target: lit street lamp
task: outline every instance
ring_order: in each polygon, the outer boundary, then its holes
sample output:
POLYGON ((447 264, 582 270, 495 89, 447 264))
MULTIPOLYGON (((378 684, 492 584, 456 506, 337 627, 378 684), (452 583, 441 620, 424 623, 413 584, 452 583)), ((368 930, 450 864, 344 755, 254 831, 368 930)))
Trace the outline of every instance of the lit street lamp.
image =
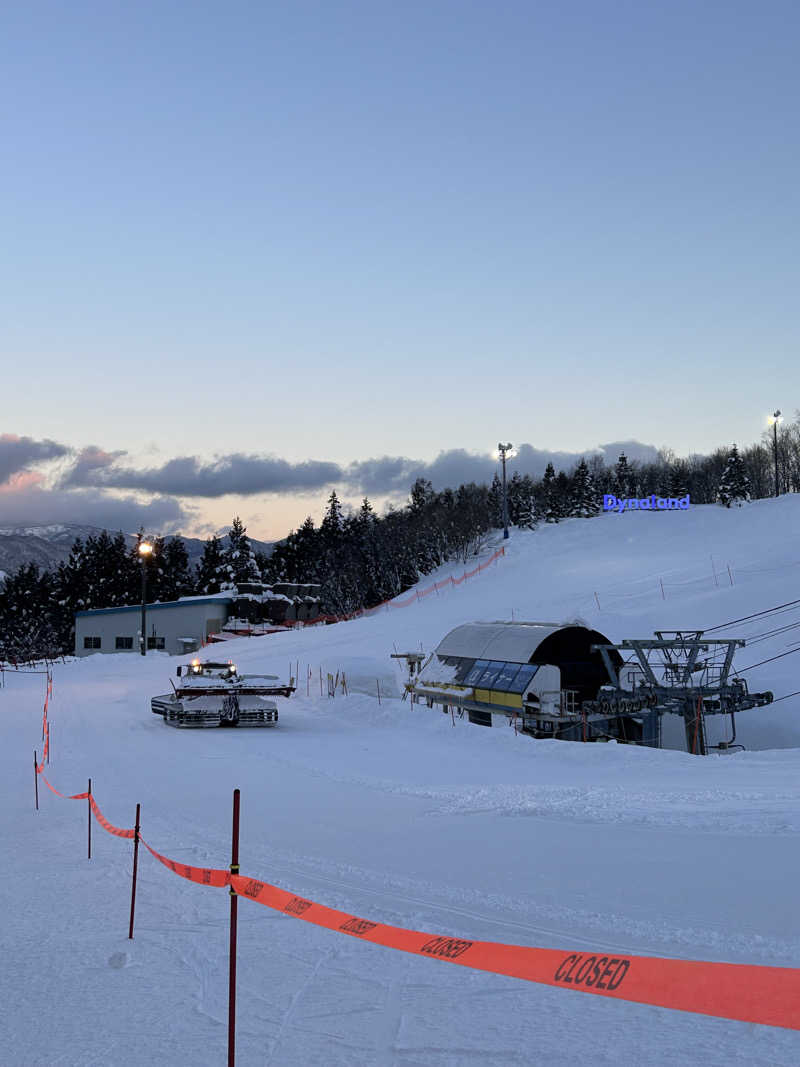
POLYGON ((508 526, 508 505, 507 496, 506 463, 507 457, 511 458, 516 454, 511 443, 505 445, 501 443, 497 445, 497 451, 502 462, 503 511, 504 539, 508 539, 509 535, 508 526))
POLYGON ((776 410, 769 420, 772 424, 773 428, 773 442, 774 462, 775 484, 775 497, 779 496, 778 452, 777 430, 778 424, 781 420, 781 414, 780 410, 776 410))
POLYGON ((153 548, 151 544, 145 541, 140 541, 138 548, 142 569, 142 588, 141 621, 140 650, 142 656, 146 656, 146 608, 147 586, 147 575, 146 566, 147 558, 152 554, 153 548))

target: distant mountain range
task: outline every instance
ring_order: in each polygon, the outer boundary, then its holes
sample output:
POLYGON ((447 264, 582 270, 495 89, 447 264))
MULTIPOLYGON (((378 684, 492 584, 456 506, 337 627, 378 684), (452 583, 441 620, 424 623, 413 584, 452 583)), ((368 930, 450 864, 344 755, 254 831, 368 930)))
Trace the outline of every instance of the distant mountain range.
MULTIPOLYGON (((89 535, 96 536, 102 532, 102 528, 73 524, 54 524, 30 526, 0 527, 0 572, 10 573, 18 569, 20 565, 34 562, 44 569, 49 569, 68 559, 72 545, 77 538, 86 539, 89 535)), ((182 537, 192 566, 198 562, 203 552, 205 539, 182 537)), ((270 556, 275 543, 261 541, 251 538, 251 544, 254 550, 270 556)), ((131 546, 136 543, 136 537, 131 534, 125 534, 131 546)), ((108 531, 113 536, 117 531, 108 531)))

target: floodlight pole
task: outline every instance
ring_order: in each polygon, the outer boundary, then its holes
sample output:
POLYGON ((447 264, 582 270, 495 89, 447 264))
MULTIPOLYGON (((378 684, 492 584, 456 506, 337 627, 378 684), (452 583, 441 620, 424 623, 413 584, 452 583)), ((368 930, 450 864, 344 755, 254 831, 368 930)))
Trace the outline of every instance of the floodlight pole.
POLYGON ((142 656, 146 656, 146 646, 147 642, 146 629, 146 609, 147 587, 147 579, 146 566, 147 558, 152 552, 152 545, 143 540, 139 544, 138 549, 142 570, 142 587, 141 620, 140 651, 142 656))
POLYGON ((773 416, 773 441, 774 463, 775 487, 775 497, 779 497, 778 451, 777 428, 779 419, 781 414, 780 410, 776 410, 773 416))
POLYGON ((498 450, 502 463, 503 512, 503 521, 504 531, 503 535, 504 539, 509 539, 508 520, 507 482, 506 477, 506 457, 508 452, 512 450, 513 446, 511 443, 505 444, 499 443, 498 450))
POLYGON ((142 577, 142 592, 141 615, 141 626, 140 651, 142 656, 146 656, 146 574, 145 559, 143 555, 141 559, 142 577))

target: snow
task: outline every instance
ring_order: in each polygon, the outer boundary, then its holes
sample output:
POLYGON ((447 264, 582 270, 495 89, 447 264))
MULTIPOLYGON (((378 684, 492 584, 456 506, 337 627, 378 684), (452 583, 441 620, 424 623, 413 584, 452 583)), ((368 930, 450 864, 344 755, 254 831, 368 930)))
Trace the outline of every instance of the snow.
MULTIPOLYGON (((800 924, 795 893, 800 875, 800 697, 740 715, 736 726, 748 752, 702 759, 678 751, 530 740, 508 728, 484 729, 388 694, 402 692, 406 664, 388 659, 394 648, 432 650, 456 624, 485 619, 581 619, 616 640, 676 627, 709 627, 798 599, 800 498, 787 497, 729 510, 713 507, 576 520, 511 537, 505 558, 463 585, 353 622, 229 642, 226 649, 243 673, 300 673, 300 690, 289 700, 277 699, 281 723, 271 730, 172 730, 150 712, 150 696, 163 691, 182 657, 91 656, 56 666, 50 711, 52 760, 46 775, 62 792, 84 791, 88 776, 106 818, 128 827, 140 801, 143 836, 160 852, 193 865, 226 866, 230 852, 231 791, 242 788, 241 871, 366 918, 456 936, 578 950, 590 949, 800 967, 800 924), (350 695, 320 696, 320 676, 344 670, 350 695)), ((226 1049, 228 895, 183 881, 141 853, 135 939, 127 940, 131 846, 93 826, 93 860, 86 861, 86 803, 57 799, 40 783, 40 812, 33 811, 31 754, 40 743, 44 677, 5 672, 0 697, 0 788, 3 1062, 28 1067, 224 1062, 226 1049)), ((800 1033, 574 994, 371 946, 241 901, 239 915, 238 1065, 408 1065, 613 1064, 793 1065, 800 1061, 800 1033)), ((790 655, 745 674, 752 688, 794 693, 800 658, 790 655)), ((791 629, 736 653, 740 667, 786 652, 800 640, 791 629)), ((800 620, 796 606, 721 633, 752 638, 800 620)), ((729 735, 729 723, 711 718, 710 741, 729 735)), ((445 568, 420 582, 420 593, 451 570, 445 568)))

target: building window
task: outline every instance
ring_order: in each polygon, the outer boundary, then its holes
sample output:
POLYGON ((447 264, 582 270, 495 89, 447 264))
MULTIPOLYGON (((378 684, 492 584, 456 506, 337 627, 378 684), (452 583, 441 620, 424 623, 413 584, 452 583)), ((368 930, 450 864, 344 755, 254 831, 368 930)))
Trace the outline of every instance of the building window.
POLYGON ((133 638, 129 636, 117 636, 115 640, 115 648, 118 650, 132 650, 133 646, 133 638))
POLYGON ((101 649, 101 636, 86 636, 83 640, 83 645, 84 649, 101 649))
POLYGON ((165 637, 149 636, 147 639, 147 648, 155 650, 165 650, 165 637))

